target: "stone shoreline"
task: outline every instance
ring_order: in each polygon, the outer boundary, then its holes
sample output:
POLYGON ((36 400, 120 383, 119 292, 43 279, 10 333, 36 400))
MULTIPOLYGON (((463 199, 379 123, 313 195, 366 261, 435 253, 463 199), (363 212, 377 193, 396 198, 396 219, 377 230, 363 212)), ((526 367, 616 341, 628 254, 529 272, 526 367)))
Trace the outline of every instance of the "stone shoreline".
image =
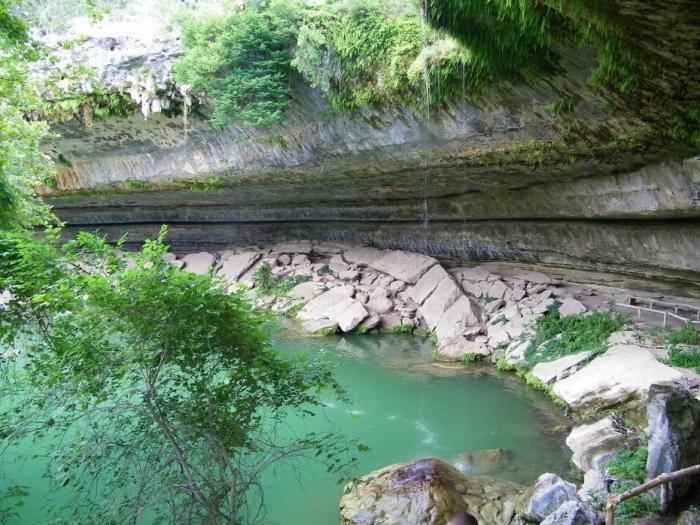
MULTIPOLYGON (((227 280, 232 289, 243 285, 256 306, 296 318, 302 329, 309 334, 364 333, 373 330, 422 331, 436 343, 435 359, 468 362, 483 358, 513 368, 525 365, 525 352, 532 342, 532 324, 556 304, 561 315, 585 314, 594 309, 607 309, 606 302, 589 290, 574 288, 536 271, 507 277, 483 267, 445 269, 435 258, 397 250, 382 250, 327 242, 296 241, 276 244, 268 248, 248 247, 216 253, 201 252, 167 258, 187 271, 215 274, 227 280), (254 276, 265 264, 276 281, 288 283, 284 293, 257 293, 254 276)), ((394 523, 399 515, 413 523, 441 523, 447 510, 467 506, 490 523, 515 523, 516 515, 538 523, 597 523, 599 518, 587 502, 590 493, 603 493, 605 466, 618 450, 638 444, 644 428, 649 442, 648 475, 660 473, 700 462, 700 395, 700 377, 694 371, 672 367, 661 362, 667 349, 654 347, 643 331, 631 329, 611 334, 606 352, 593 356, 589 351, 537 364, 529 373, 563 403, 579 423, 565 441, 573 453, 572 461, 584 478, 580 489, 552 474, 544 474, 530 491, 510 490, 511 499, 499 496, 502 505, 464 503, 453 489, 471 481, 441 462, 392 466, 365 477, 358 485, 348 488, 341 503, 342 524, 394 523), (377 479, 395 480, 395 471, 429 469, 437 487, 418 497, 410 505, 397 495, 411 493, 409 486, 377 488, 377 479), (450 496, 436 507, 434 496, 445 489, 450 496), (622 419, 636 421, 635 429, 626 427, 622 419), (527 510, 543 504, 548 512, 527 510), (667 410, 669 404, 682 409, 667 410)), ((495 479, 490 486, 503 486, 495 479)), ((677 490, 678 498, 688 490, 677 490)))

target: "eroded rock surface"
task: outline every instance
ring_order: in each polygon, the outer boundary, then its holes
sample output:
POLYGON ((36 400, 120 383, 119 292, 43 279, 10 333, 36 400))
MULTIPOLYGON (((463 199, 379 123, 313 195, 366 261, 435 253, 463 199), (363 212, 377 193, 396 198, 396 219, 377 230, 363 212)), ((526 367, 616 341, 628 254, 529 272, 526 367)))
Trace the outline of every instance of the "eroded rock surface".
POLYGON ((400 524, 443 525, 453 512, 467 511, 475 515, 481 524, 506 525, 515 522, 515 500, 522 491, 521 487, 512 483, 482 476, 463 476, 452 466, 438 459, 424 459, 408 463, 388 466, 362 477, 357 483, 346 486, 340 503, 341 525, 393 525, 400 524))

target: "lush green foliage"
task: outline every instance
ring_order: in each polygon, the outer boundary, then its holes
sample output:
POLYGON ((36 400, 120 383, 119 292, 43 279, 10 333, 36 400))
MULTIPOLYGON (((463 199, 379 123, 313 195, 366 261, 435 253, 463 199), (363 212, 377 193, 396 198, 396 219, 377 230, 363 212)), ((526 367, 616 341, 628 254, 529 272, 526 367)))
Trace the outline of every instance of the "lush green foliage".
POLYGON ((34 45, 27 40, 25 23, 7 13, 10 3, 5 0, 0 0, 0 228, 5 229, 41 224, 50 218, 48 209, 35 194, 36 187, 50 178, 52 171, 51 161, 40 151, 39 144, 49 131, 44 123, 25 121, 23 110, 36 103, 36 98, 30 88, 27 79, 28 64, 38 56, 34 45))
POLYGON ((614 22, 594 3, 581 0, 547 0, 540 2, 529 0, 428 0, 428 16, 432 24, 451 32, 472 54, 471 66, 478 75, 487 80, 511 76, 519 72, 527 74, 527 69, 538 68, 552 61, 557 45, 594 44, 598 52, 598 66, 591 78, 592 85, 610 87, 623 94, 632 92, 638 85, 642 76, 651 73, 652 68, 639 49, 632 49, 624 43, 623 28, 614 22))
POLYGON ((0 287, 15 294, 7 310, 0 311, 0 346, 20 346, 25 354, 19 370, 5 369, 0 385, 5 403, 1 418, 4 438, 11 442, 20 439, 46 439, 52 454, 48 475, 58 486, 72 485, 80 497, 72 504, 75 522, 125 523, 138 521, 146 512, 168 522, 244 523, 256 516, 255 500, 260 472, 275 462, 307 453, 328 465, 329 472, 341 472, 352 460, 346 444, 330 434, 281 439, 274 430, 288 412, 307 413, 320 405, 318 394, 324 388, 343 394, 322 363, 280 358, 270 347, 260 325, 265 320, 255 315, 240 293, 227 294, 225 282, 179 270, 164 261, 163 231, 159 240, 146 242, 142 251, 130 257, 133 264, 99 237, 84 233, 64 246, 50 233, 46 241, 32 240, 28 234, 3 234, 0 238, 0 287))
POLYGON ((174 76, 179 83, 190 85, 193 93, 204 93, 211 99, 213 106, 212 122, 219 126, 226 126, 234 118, 252 126, 269 126, 282 120, 284 111, 292 99, 289 87, 289 78, 291 71, 291 49, 295 39, 296 11, 281 2, 273 2, 270 6, 253 4, 242 12, 235 12, 228 16, 209 16, 185 22, 183 39, 188 51, 175 67, 174 76))
POLYGON ((607 338, 615 331, 623 327, 627 322, 626 318, 620 315, 611 313, 594 312, 586 315, 561 316, 557 305, 544 316, 538 319, 535 324, 535 337, 527 351, 525 357, 531 366, 538 362, 552 360, 560 357, 585 351, 591 351, 596 353, 605 351, 607 338))
MULTIPOLYGON (((610 473, 616 480, 612 487, 612 493, 619 494, 643 483, 646 479, 646 466, 648 451, 644 444, 633 450, 623 449, 612 458, 607 466, 610 473)), ((616 507, 616 522, 620 521, 621 525, 629 524, 631 518, 642 516, 659 510, 658 503, 648 492, 640 496, 627 500, 616 507)))
POLYGON ((272 267, 268 262, 264 262, 253 274, 253 281, 255 285, 256 296, 260 297, 273 294, 279 296, 284 296, 298 284, 310 280, 310 277, 302 275, 281 277, 272 273, 272 267))
POLYGON ((396 325, 392 328, 392 332, 397 333, 412 333, 414 329, 415 328, 413 324, 399 324, 401 325, 396 325))
POLYGON ((684 368, 691 368, 700 374, 700 336, 697 330, 693 324, 687 323, 682 330, 669 334, 666 341, 670 347, 668 360, 671 365, 684 368), (694 348, 681 348, 679 345, 689 346, 694 348))

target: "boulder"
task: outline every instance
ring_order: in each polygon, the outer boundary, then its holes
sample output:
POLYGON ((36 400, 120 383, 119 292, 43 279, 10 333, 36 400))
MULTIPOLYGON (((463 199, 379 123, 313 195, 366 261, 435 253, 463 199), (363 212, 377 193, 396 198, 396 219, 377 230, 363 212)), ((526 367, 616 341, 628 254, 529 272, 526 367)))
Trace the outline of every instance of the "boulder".
POLYGON ((470 354, 476 354, 486 356, 490 354, 489 347, 482 341, 471 341, 462 336, 457 336, 440 341, 437 350, 437 354, 444 360, 457 361, 464 356, 470 354))
POLYGON ((570 355, 551 361, 538 363, 532 370, 532 374, 541 381, 546 384, 552 384, 557 381, 566 378, 581 368, 592 356, 592 352, 584 352, 570 355))
POLYGON ((281 266, 286 266, 291 264, 291 260, 292 260, 289 254, 281 254, 276 260, 278 265, 281 266))
POLYGON ((438 284, 435 290, 426 300, 423 305, 419 308, 419 312, 425 321, 430 330, 434 330, 445 313, 463 294, 460 288, 451 277, 447 276, 438 284))
POLYGON ((193 273, 204 275, 209 275, 211 272, 214 264, 215 258, 213 254, 206 252, 197 252, 199 253, 188 254, 183 257, 182 260, 184 264, 184 270, 193 273))
POLYGON ((435 265, 427 271, 415 285, 408 289, 407 294, 417 304, 423 304, 428 297, 435 289, 442 280, 448 277, 448 273, 439 265, 435 265))
POLYGON ((622 344, 614 347, 592 361, 585 367, 568 377, 555 383, 553 387, 555 393, 575 409, 581 410, 585 409, 589 410, 598 409, 624 402, 634 397, 645 396, 652 384, 672 382, 684 376, 681 372, 659 362, 651 351, 641 346, 622 344))
POLYGON ((371 314, 366 318, 364 319, 360 325, 360 327, 366 330, 370 330, 378 327, 381 323, 381 317, 376 314, 371 314))
POLYGON ((299 266, 310 265, 310 261, 307 255, 303 253, 299 254, 295 254, 290 263, 294 266, 299 266))
MULTIPOLYGON (((481 313, 478 306, 474 300, 463 295, 458 298, 456 302, 446 310, 439 320, 435 328, 435 332, 440 340, 450 338, 463 334, 469 328, 479 324, 481 313)), ((477 333, 479 329, 477 325, 477 333)))
POLYGON ((558 509, 565 503, 570 501, 579 502, 580 500, 575 485, 563 480, 555 474, 551 473, 545 473, 538 478, 534 486, 529 489, 523 495, 520 501, 519 506, 521 514, 529 521, 540 522, 558 509))
POLYGON ((296 285, 288 294, 290 298, 303 301, 305 303, 310 301, 323 293, 326 287, 322 283, 307 281, 296 285))
MULTIPOLYGON (((652 385, 649 389, 647 408, 648 427, 646 431, 648 438, 648 458, 646 468, 648 478, 653 478, 661 474, 700 464, 700 402, 687 391, 674 385, 652 385)), ((686 495, 692 486, 693 480, 688 478, 670 484, 667 504, 686 495)))
POLYGON ((374 313, 381 314, 387 313, 393 309, 393 302, 388 297, 387 291, 382 288, 376 288, 370 295, 367 304, 367 309, 374 313))
POLYGON ((566 439, 566 444, 573 453, 572 461, 580 470, 585 471, 592 469, 601 470, 604 465, 617 451, 626 446, 636 436, 630 433, 615 417, 608 416, 596 422, 578 426, 574 428, 566 439))
POLYGON ((561 316, 567 316, 581 314, 586 312, 587 308, 579 301, 575 299, 571 298, 564 298, 560 300, 559 312, 561 316))
POLYGON ((510 464, 512 456, 510 450, 499 448, 494 448, 464 453, 460 454, 453 465, 463 474, 469 475, 476 474, 488 474, 502 470, 510 464))
POLYGON ((351 303, 336 315, 334 317, 342 331, 347 333, 357 328, 364 319, 368 317, 368 313, 361 303, 351 298, 351 303))
POLYGON ((405 252, 399 250, 391 251, 381 251, 374 248, 365 247, 349 249, 344 254, 345 260, 351 263, 358 264, 363 264, 383 273, 387 274, 395 279, 410 283, 415 284, 426 271, 438 262, 434 259, 427 256, 405 252))
POLYGON ((330 319, 334 316, 327 314, 331 309, 354 295, 354 289, 350 286, 338 286, 327 291, 316 297, 304 306, 297 315, 297 318, 302 321, 309 321, 319 319, 330 319))
POLYGON ((382 327, 390 330, 397 326, 402 325, 402 319, 401 315, 395 312, 391 312, 391 313, 380 315, 381 323, 382 327))
POLYGON ((404 464, 392 465, 373 472, 346 486, 340 502, 341 525, 444 525, 455 511, 469 511, 483 524, 505 525, 515 522, 514 502, 522 490, 517 484, 482 476, 463 476, 454 467, 439 459, 423 459, 404 464))
POLYGON ((243 275, 247 271, 260 259, 261 255, 259 252, 245 252, 233 255, 226 260, 222 265, 217 274, 224 277, 230 284, 237 282, 243 275))
POLYGON ((488 298, 492 300, 494 299, 498 300, 502 299, 509 290, 509 288, 500 280, 495 280, 486 283, 482 286, 483 296, 488 298))
POLYGON ((315 334, 329 330, 334 330, 334 331, 338 329, 338 323, 334 320, 329 319, 325 318, 321 318, 303 322, 302 327, 306 332, 311 334, 315 334))
POLYGON ((599 525, 603 523, 601 516, 585 503, 578 501, 567 501, 547 517, 540 525, 599 525))
POLYGON ((177 257, 174 253, 170 252, 166 252, 168 253, 163 254, 162 258, 163 262, 171 263, 177 261, 177 257))
POLYGON ((406 286, 406 282, 399 280, 394 280, 389 286, 388 290, 393 294, 395 294, 404 290, 406 286))

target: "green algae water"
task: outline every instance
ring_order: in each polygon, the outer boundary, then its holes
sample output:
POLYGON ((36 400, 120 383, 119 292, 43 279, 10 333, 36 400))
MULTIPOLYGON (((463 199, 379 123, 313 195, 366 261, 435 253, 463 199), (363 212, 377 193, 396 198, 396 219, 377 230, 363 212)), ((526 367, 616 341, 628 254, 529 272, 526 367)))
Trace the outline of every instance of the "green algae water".
MULTIPOLYGON (((512 374, 500 374, 488 365, 441 365, 432 362, 432 344, 406 334, 390 334, 320 338, 297 336, 287 330, 273 333, 274 346, 282 353, 314 353, 322 351, 335 368, 336 377, 345 388, 352 403, 348 405, 329 397, 323 410, 310 418, 289 418, 289 433, 335 431, 368 446, 371 451, 360 454, 356 476, 387 465, 427 457, 439 457, 453 462, 460 453, 492 448, 503 448, 511 451, 512 461, 495 475, 523 483, 531 482, 540 474, 547 471, 565 474, 568 470, 568 457, 560 427, 565 423, 560 412, 542 396, 526 388, 512 374)), ((312 461, 299 460, 267 472, 263 480, 266 515, 260 522, 272 525, 330 525, 338 522, 338 504, 342 491, 337 478, 326 474, 324 466, 312 461)), ((10 450, 3 457, 0 494, 10 485, 25 485, 30 494, 16 516, 7 522, 12 525, 35 525, 52 523, 59 516, 50 509, 76 495, 66 492, 52 492, 44 475, 45 461, 30 458, 40 444, 20 444, 21 450, 10 450)))

